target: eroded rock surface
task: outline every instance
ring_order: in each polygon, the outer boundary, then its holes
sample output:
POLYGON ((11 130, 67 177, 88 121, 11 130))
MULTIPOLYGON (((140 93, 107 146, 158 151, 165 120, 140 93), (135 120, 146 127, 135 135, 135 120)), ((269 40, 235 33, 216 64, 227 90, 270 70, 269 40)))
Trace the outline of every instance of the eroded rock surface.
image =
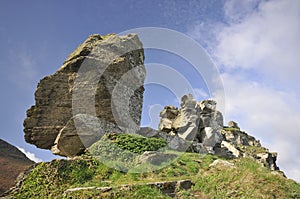
POLYGON ((45 77, 39 83, 35 95, 35 105, 30 108, 27 112, 27 117, 24 122, 25 140, 29 143, 33 144, 42 149, 52 149, 54 153, 64 156, 73 156, 82 153, 84 149, 97 140, 103 133, 112 132, 125 133, 130 131, 134 132, 139 129, 142 108, 144 87, 143 84, 145 78, 144 55, 142 44, 136 34, 130 34, 126 36, 119 36, 112 34, 107 36, 93 35, 89 36, 84 43, 78 46, 76 50, 70 54, 64 63, 55 74, 45 77))
POLYGON ((181 106, 179 109, 175 107, 171 106, 167 106, 161 111, 160 115, 161 119, 159 125, 158 130, 162 131, 170 135, 176 135, 184 140, 188 141, 193 142, 192 147, 192 151, 199 152, 211 152, 216 143, 220 143, 222 139, 221 130, 223 127, 223 117, 221 113, 216 110, 216 102, 212 100, 205 100, 201 102, 196 101, 191 94, 187 95, 184 95, 181 100, 181 106))
POLYGON ((216 102, 212 100, 205 100, 197 103, 193 98, 193 96, 189 94, 182 97, 181 102, 181 107, 167 106, 161 111, 160 115, 161 119, 158 127, 158 131, 146 129, 144 133, 150 136, 160 137, 170 141, 168 141, 170 149, 171 139, 174 146, 179 145, 184 146, 187 148, 181 147, 181 149, 186 149, 192 152, 195 152, 203 154, 210 153, 229 158, 249 157, 254 159, 272 170, 280 170, 276 164, 277 154, 269 152, 269 150, 261 146, 260 142, 253 137, 242 131, 236 122, 232 121, 228 121, 228 126, 223 126, 223 116, 216 108, 216 102))
POLYGON ((243 131, 241 131, 236 122, 231 121, 228 123, 228 127, 224 127, 221 132, 223 136, 223 140, 220 144, 216 145, 214 149, 216 154, 224 157, 231 158, 249 157, 255 160, 260 163, 264 166, 272 170, 280 170, 276 163, 277 157, 277 153, 269 152, 269 150, 261 146, 260 141, 256 139, 252 136, 243 131))

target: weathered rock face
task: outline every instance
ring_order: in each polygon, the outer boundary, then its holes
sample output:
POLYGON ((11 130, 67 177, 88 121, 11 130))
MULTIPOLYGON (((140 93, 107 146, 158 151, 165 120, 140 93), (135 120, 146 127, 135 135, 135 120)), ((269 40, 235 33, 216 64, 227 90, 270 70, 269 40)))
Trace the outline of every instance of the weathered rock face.
POLYGON ((262 147, 259 141, 241 130, 236 122, 232 121, 229 122, 227 127, 223 127, 223 117, 221 113, 216 110, 216 102, 212 100, 205 100, 200 102, 196 102, 191 95, 186 95, 182 97, 181 108, 179 109, 173 106, 167 106, 161 111, 160 115, 161 119, 159 124, 158 131, 151 129, 145 129, 140 133, 152 137, 160 137, 168 141, 169 147, 179 145, 181 150, 187 149, 190 151, 203 154, 210 153, 229 158, 249 157, 254 159, 272 170, 277 170, 279 169, 276 164, 277 154, 269 152, 266 148, 262 147), (171 140, 173 144, 171 145, 171 140))
POLYGON ((221 113, 216 110, 216 102, 212 100, 206 100, 199 103, 194 100, 192 95, 190 94, 182 97, 181 102, 181 109, 172 106, 168 106, 164 108, 160 114, 161 119, 158 129, 171 135, 177 135, 184 140, 189 141, 194 141, 193 148, 192 150, 197 152, 204 151, 208 152, 212 150, 215 144, 221 142, 222 138, 220 131, 223 127, 223 118, 221 113))
POLYGON ((126 36, 119 36, 111 34, 103 37, 99 35, 92 35, 72 53, 69 56, 64 63, 55 74, 45 77, 39 83, 35 95, 35 105, 30 108, 27 112, 27 117, 24 122, 25 141, 35 145, 39 148, 48 149, 52 149, 53 153, 71 157, 82 153, 84 149, 96 141, 105 133, 114 131, 118 133, 125 132, 134 132, 139 129, 142 107, 144 89, 143 84, 145 77, 144 54, 141 42, 135 34, 130 34, 126 36))
POLYGON ((236 122, 231 121, 228 123, 228 127, 223 128, 221 132, 223 136, 222 142, 214 147, 215 153, 221 156, 230 158, 249 157, 254 159, 261 164, 266 167, 272 170, 280 170, 276 164, 277 157, 277 153, 268 152, 269 150, 261 146, 260 141, 255 139, 255 138, 240 130, 236 122))

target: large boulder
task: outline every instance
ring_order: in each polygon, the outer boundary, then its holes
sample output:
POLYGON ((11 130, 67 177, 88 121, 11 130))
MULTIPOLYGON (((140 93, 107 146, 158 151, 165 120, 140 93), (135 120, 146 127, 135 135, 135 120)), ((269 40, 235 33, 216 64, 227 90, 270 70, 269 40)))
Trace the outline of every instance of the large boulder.
POLYGON ((64 63, 55 74, 45 77, 39 83, 35 95, 35 105, 30 108, 27 112, 27 117, 24 122, 25 140, 29 143, 33 144, 42 149, 52 149, 54 153, 64 156, 73 156, 82 153, 84 149, 96 141, 104 133, 111 131, 119 133, 134 132, 138 130, 140 123, 144 90, 143 83, 145 78, 144 53, 141 42, 136 34, 131 34, 124 36, 119 36, 113 34, 105 36, 93 35, 90 36, 70 54, 64 63), (86 133, 85 129, 89 129, 86 133))

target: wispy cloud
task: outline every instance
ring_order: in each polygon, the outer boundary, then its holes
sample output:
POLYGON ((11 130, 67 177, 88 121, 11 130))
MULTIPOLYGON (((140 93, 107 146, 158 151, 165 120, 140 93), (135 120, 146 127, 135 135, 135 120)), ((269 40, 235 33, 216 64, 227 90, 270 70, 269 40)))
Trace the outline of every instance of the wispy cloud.
MULTIPOLYGON (((300 60, 299 54, 300 50, 299 42, 300 44, 300 38, 299 34, 300 30, 300 25, 299 21, 300 15, 300 1, 290 0, 276 0, 274 1, 261 2, 255 10, 247 15, 248 16, 238 23, 231 23, 223 28, 216 38, 218 42, 214 51, 214 55, 220 63, 224 64, 227 68, 244 69, 254 69, 277 80, 284 81, 287 83, 293 80, 298 80, 298 76, 297 74, 300 70, 299 66, 300 60)), ((244 10, 240 8, 228 9, 225 3, 225 13, 236 14, 233 10, 244 10)))
POLYGON ((27 157, 31 160, 37 163, 39 162, 43 162, 41 161, 43 160, 37 157, 36 156, 35 154, 27 151, 25 151, 25 149, 18 147, 17 147, 20 151, 26 155, 26 157, 27 157))
POLYGON ((224 10, 226 23, 215 22, 206 24, 202 22, 195 23, 193 28, 190 29, 188 34, 196 39, 205 46, 222 72, 222 79, 224 83, 226 98, 226 118, 238 121, 243 129, 261 139, 262 143, 274 151, 279 151, 278 163, 281 168, 288 176, 300 182, 300 162, 296 157, 300 157, 300 148, 298 142, 300 139, 300 100, 299 80, 300 46, 297 44, 300 43, 300 25, 299 21, 300 17, 300 1, 292 0, 281 0, 265 1, 263 0, 245 1, 227 0, 224 5, 224 10))
POLYGON ((12 81, 20 87, 25 88, 25 89, 35 87, 34 82, 37 78, 38 74, 38 71, 36 65, 37 65, 35 60, 34 57, 30 51, 30 49, 25 47, 25 45, 21 45, 17 48, 12 48, 10 51, 10 60, 11 64, 9 68, 9 76, 12 81))

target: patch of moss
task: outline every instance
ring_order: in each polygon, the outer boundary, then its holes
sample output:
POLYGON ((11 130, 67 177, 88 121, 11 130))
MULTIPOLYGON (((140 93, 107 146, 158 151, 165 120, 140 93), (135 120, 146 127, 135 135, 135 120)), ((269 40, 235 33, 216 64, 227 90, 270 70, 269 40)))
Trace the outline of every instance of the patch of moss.
POLYGON ((164 139, 160 138, 147 138, 140 136, 136 134, 119 134, 116 138, 114 143, 119 147, 124 150, 127 150, 134 153, 141 154, 145 152, 146 151, 156 151, 162 148, 167 146, 167 142, 164 139))

